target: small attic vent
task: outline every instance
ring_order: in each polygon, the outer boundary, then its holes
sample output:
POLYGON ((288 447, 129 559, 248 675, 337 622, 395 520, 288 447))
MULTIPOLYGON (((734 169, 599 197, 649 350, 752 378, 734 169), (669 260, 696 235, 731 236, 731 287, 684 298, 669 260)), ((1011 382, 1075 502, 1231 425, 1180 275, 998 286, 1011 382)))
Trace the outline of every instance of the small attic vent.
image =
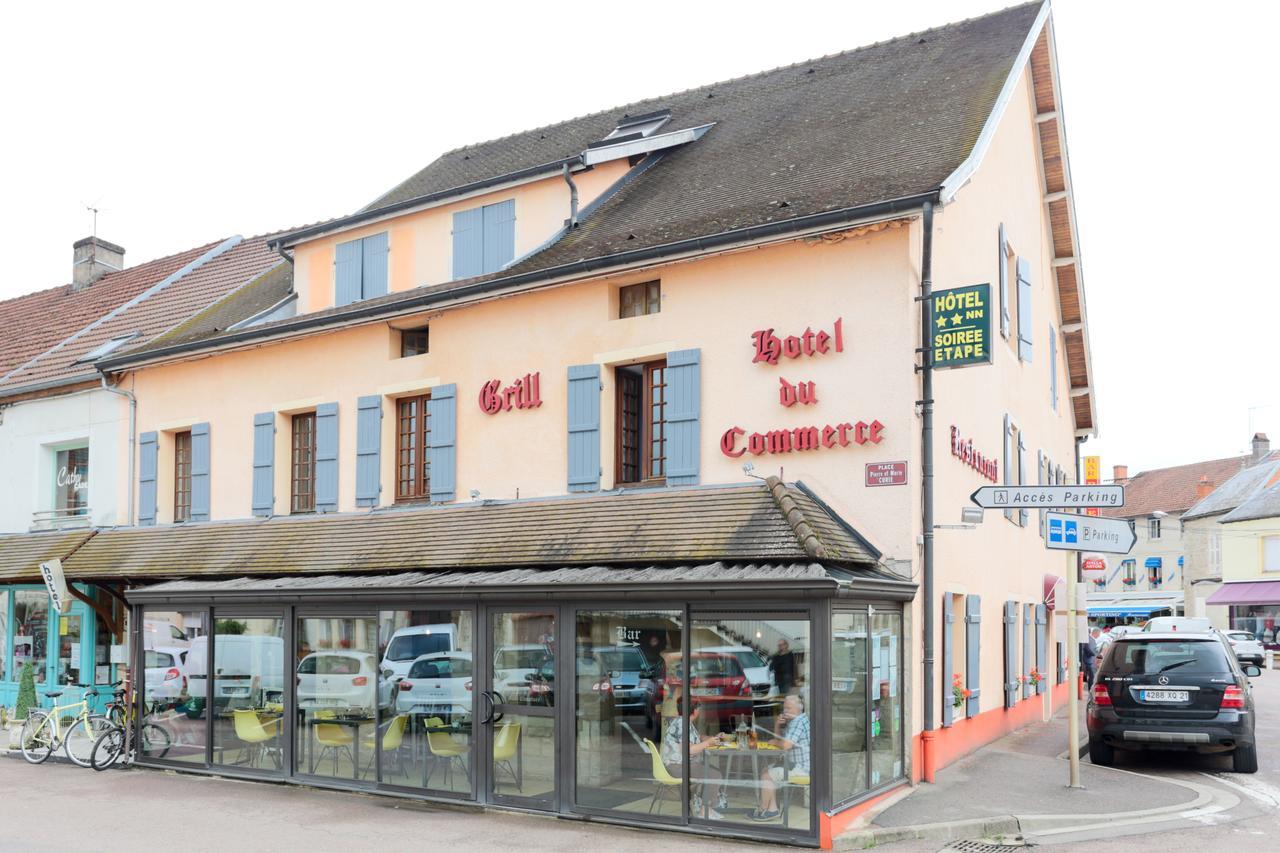
POLYGON ((603 139, 616 142, 620 137, 641 138, 649 136, 667 123, 670 119, 670 110, 662 110, 640 115, 623 117, 613 131, 603 139))
POLYGON ((75 361, 74 364, 92 363, 106 356, 124 344, 139 336, 140 332, 135 331, 130 333, 114 337, 88 352, 75 361))

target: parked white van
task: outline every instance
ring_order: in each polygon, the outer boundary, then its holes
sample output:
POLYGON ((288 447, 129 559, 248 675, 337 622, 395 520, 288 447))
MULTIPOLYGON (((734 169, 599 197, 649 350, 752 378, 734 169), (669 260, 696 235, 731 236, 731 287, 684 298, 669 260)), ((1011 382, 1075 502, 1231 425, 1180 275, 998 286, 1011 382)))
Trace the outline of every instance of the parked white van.
POLYGON ((1169 632, 1208 633, 1214 630, 1209 619, 1205 617, 1167 616, 1151 618, 1143 628, 1143 632, 1169 632))
MULTIPOLYGON (((283 701, 285 682, 284 642, 280 637, 260 635, 222 635, 216 637, 214 667, 215 692, 214 701, 216 708, 262 708, 267 702, 278 703, 283 701)), ((207 668, 208 636, 200 636, 193 639, 185 660, 189 695, 194 699, 204 699, 207 694, 207 668)))
POLYGON ((407 626, 396 631, 387 646, 380 666, 386 679, 393 680, 406 677, 414 661, 425 655, 458 650, 457 643, 457 626, 452 623, 407 626))

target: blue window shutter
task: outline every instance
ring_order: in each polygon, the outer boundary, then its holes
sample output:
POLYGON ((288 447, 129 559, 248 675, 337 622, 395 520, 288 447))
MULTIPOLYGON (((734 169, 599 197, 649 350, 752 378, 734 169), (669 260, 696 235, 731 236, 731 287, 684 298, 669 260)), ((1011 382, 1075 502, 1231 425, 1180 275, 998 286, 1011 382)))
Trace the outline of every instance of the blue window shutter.
POLYGON ((953 595, 944 592, 942 602, 942 703, 942 725, 947 728, 953 724, 954 714, 953 671, 953 628, 955 620, 953 609, 953 595))
POLYGON ((1017 700, 1017 625, 1018 621, 1017 602, 1007 600, 1004 604, 1003 618, 1004 638, 1004 707, 1009 708, 1013 707, 1017 700))
POLYGON ((700 472, 700 349, 687 349, 668 353, 666 371, 667 394, 666 413, 667 442, 666 481, 668 485, 698 485, 700 472))
POLYGON ((383 232, 363 238, 360 242, 362 250, 361 295, 364 299, 385 295, 388 291, 388 232, 383 232))
POLYGON ((315 435, 316 448, 315 455, 315 508, 318 513, 336 512, 338 508, 338 403, 327 403, 316 406, 315 435))
POLYGON ((377 506, 380 498, 380 450, 382 426, 382 397, 378 395, 358 397, 357 407, 356 506, 377 506))
MULTIPOLYGON (((1020 485, 1028 484, 1025 468, 1026 449, 1021 429, 1018 434, 1017 447, 1018 483, 1020 485)), ((1029 510, 1023 508, 1018 510, 1018 521, 1019 525, 1024 527, 1028 524, 1029 510)))
POLYGON ((601 412, 601 395, 600 366, 596 364, 572 366, 568 367, 568 433, 567 444, 569 492, 599 491, 601 475, 601 446, 600 442, 601 412))
MULTIPOLYGON (((1013 457, 1012 421, 1009 415, 1005 413, 1003 421, 1003 454, 1002 459, 1003 473, 1002 484, 1008 486, 1013 484, 1011 477, 1013 457)), ((1010 520, 1014 520, 1014 509, 1004 509, 1004 516, 1010 520)))
POLYGON ((1044 694, 1047 677, 1047 610, 1045 604, 1036 604, 1035 609, 1036 639, 1036 668, 1040 676, 1040 680, 1036 686, 1036 694, 1044 694))
POLYGON ((980 708, 981 641, 981 598, 977 595, 967 595, 965 599, 966 679, 965 687, 971 692, 966 702, 966 715, 971 716, 978 715, 980 708))
POLYGON ((1020 359, 1028 362, 1032 361, 1032 301, 1031 270, 1030 261, 1020 256, 1017 260, 1017 299, 1018 321, 1018 351, 1020 359))
POLYGON ((482 207, 483 229, 483 273, 497 272, 514 259, 515 241, 515 203, 514 199, 488 205, 482 207))
POLYGON ((138 525, 152 525, 156 524, 157 506, 158 435, 155 431, 143 433, 139 436, 139 482, 138 525))
MULTIPOLYGON (((1034 664, 1033 651, 1034 609, 1033 605, 1028 604, 1023 607, 1023 626, 1022 637, 1023 643, 1022 668, 1021 675, 1028 676, 1034 664)), ((1032 692, 1032 686, 1029 678, 1025 678, 1022 685, 1022 695, 1024 699, 1029 698, 1032 692)))
MULTIPOLYGON (((1047 461, 1042 450, 1037 450, 1037 485, 1046 485, 1046 477, 1047 461)), ((1046 509, 1038 509, 1038 517, 1039 537, 1045 539, 1046 517, 1046 509)))
POLYGON ((456 383, 433 388, 427 404, 430 421, 427 452, 430 471, 430 501, 435 502, 451 502, 456 498, 457 416, 456 383))
POLYGON ((1003 337, 1009 338, 1011 323, 1008 272, 1008 247, 1004 224, 1000 223, 998 237, 998 272, 1000 311, 1000 332, 1003 337))
POLYGON ((193 425, 191 429, 191 521, 210 521, 210 425, 206 422, 193 425))
POLYGON ((269 517, 274 513, 274 470, 273 472, 276 415, 272 412, 255 414, 253 422, 254 443, 253 447, 252 512, 254 516, 269 517))
POLYGON ((362 293, 362 247, 360 239, 337 244, 335 251, 335 307, 341 307, 360 300, 362 293))
POLYGON ((454 212, 452 233, 453 241, 453 259, 452 270, 454 279, 461 279, 479 275, 483 272, 483 217, 482 208, 454 212))
POLYGON ((1050 351, 1050 393, 1052 410, 1056 412, 1058 408, 1058 347, 1057 334, 1051 323, 1048 332, 1050 351))

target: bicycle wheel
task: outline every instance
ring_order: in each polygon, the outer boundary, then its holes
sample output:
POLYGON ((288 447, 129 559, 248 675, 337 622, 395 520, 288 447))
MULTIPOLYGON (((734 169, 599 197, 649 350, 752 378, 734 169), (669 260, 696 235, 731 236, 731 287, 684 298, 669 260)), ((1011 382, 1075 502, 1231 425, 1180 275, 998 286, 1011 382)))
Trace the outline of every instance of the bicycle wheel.
POLYGON ((45 713, 30 712, 20 734, 22 756, 30 763, 39 764, 45 761, 52 754, 54 747, 54 734, 52 718, 45 713))
POLYGON ((110 727, 106 717, 99 715, 93 715, 87 718, 81 717, 76 719, 67 730, 64 739, 64 750, 67 757, 74 763, 82 767, 90 768, 92 751, 98 737, 110 727))
POLYGON ((123 704, 118 703, 114 703, 108 706, 107 713, 108 720, 113 725, 119 727, 123 727, 125 723, 125 708, 123 704))
POLYGON ((142 726, 141 735, 140 754, 154 758, 164 758, 172 744, 172 737, 166 729, 154 723, 147 723, 142 726))
POLYGON ((95 742, 90 757, 90 766, 96 771, 101 771, 113 766, 123 753, 125 740, 125 733, 122 727, 113 727, 102 733, 95 742))

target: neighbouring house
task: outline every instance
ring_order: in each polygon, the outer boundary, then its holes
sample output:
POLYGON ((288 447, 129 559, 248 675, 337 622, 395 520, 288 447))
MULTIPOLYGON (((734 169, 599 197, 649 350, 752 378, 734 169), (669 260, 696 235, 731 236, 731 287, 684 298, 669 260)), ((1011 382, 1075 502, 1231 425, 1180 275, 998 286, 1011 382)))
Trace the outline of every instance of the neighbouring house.
POLYGON ((1243 601, 1234 604, 1227 600, 1235 591, 1225 591, 1224 582, 1259 576, 1248 569, 1250 562, 1242 556, 1242 544, 1235 538, 1254 539, 1266 527, 1252 513, 1266 506, 1265 492, 1280 466, 1280 452, 1271 451, 1268 437, 1260 432, 1252 438, 1252 451, 1242 469, 1196 503, 1183 516, 1187 555, 1188 613, 1209 617, 1215 626, 1224 629, 1230 627, 1235 606, 1241 607, 1240 617, 1248 616, 1248 605, 1267 603, 1243 601), (1260 503, 1247 513, 1248 517, 1233 516, 1233 512, 1260 495, 1260 503), (1228 550, 1232 553, 1235 564, 1230 574, 1227 567, 1228 550))
POLYGON ((1125 505, 1119 508, 1099 510, 1101 515, 1128 520, 1136 535, 1136 544, 1127 555, 1105 555, 1107 570, 1102 578, 1087 582, 1089 615, 1095 622, 1104 623, 1144 620, 1154 615, 1183 615, 1186 611, 1187 546, 1182 517, 1192 506, 1241 470, 1251 459, 1245 455, 1144 471, 1130 477, 1126 465, 1114 465, 1112 483, 1125 486, 1125 505))

